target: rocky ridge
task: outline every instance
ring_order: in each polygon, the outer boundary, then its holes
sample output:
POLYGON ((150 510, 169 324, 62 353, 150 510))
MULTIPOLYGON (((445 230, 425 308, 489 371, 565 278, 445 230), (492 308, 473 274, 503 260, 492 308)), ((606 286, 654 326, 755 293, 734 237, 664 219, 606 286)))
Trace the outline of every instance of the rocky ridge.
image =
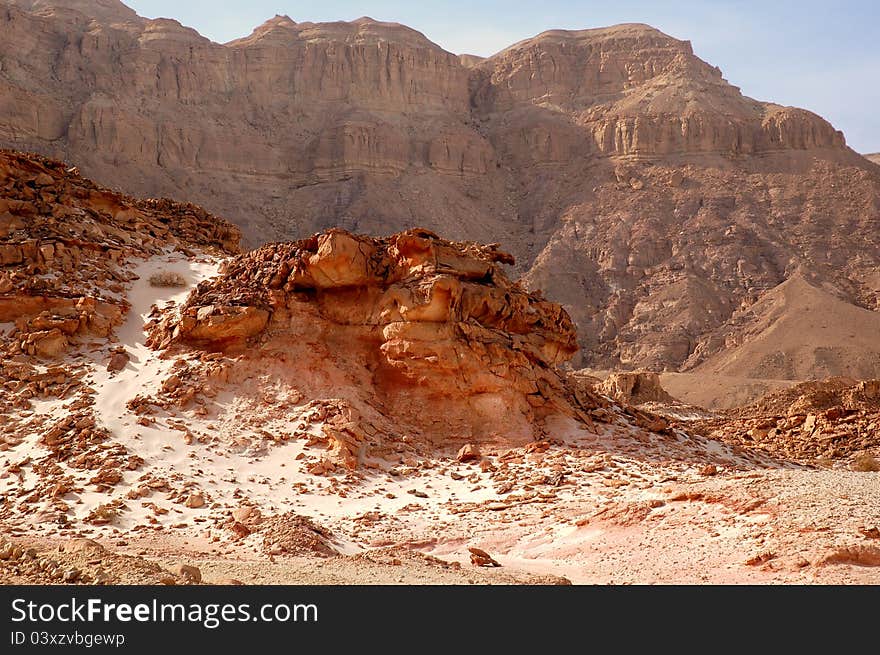
POLYGON ((876 458, 880 451, 880 381, 843 378, 830 378, 801 383, 790 388, 770 393, 749 406, 720 413, 713 418, 696 422, 694 429, 716 439, 783 457, 829 466, 836 460, 846 461, 855 471, 880 471, 880 463, 876 458))

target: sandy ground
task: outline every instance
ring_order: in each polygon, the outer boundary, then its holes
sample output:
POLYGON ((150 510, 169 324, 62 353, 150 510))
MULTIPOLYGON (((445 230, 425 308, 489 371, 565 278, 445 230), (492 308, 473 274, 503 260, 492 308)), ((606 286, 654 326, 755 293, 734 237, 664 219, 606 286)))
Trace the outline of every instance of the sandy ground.
POLYGON ((675 398, 686 403, 714 409, 728 409, 743 406, 755 401, 770 392, 794 386, 798 381, 786 380, 763 379, 704 373, 661 373, 661 385, 675 398))
MULTIPOLYGON (((548 576, 562 576, 577 584, 783 583, 872 584, 880 582, 880 551, 876 547, 878 486, 876 474, 795 469, 724 472, 709 478, 683 472, 677 479, 649 487, 634 483, 635 471, 620 466, 611 480, 630 479, 630 488, 620 487, 597 498, 589 493, 537 503, 512 504, 502 509, 486 506, 459 515, 457 520, 442 520, 442 513, 427 509, 371 521, 368 529, 352 528, 352 516, 325 520, 324 525, 347 536, 351 553, 332 557, 272 556, 248 548, 248 544, 218 544, 204 534, 186 530, 140 536, 116 529, 102 532, 96 540, 112 552, 159 565, 166 572, 183 563, 199 567, 205 582, 221 583, 232 578, 247 584, 501 584, 553 582, 548 576), (503 566, 491 569, 470 566, 469 546, 484 548, 503 566)), ((36 545, 41 552, 53 552, 76 535, 38 538, 28 531, 12 535, 17 542, 36 545)), ((138 581, 123 565, 102 562, 102 566, 118 575, 118 582, 138 581)), ((4 573, 5 582, 16 581, 4 573)))
MULTIPOLYGON (((112 489, 68 494, 71 522, 61 527, 41 521, 39 511, 2 524, 3 535, 63 564, 69 560, 93 577, 98 566, 115 582, 154 582, 181 563, 197 565, 205 582, 324 584, 460 584, 556 582, 558 575, 574 583, 880 583, 880 540, 873 537, 880 524, 880 473, 813 469, 750 455, 707 440, 678 433, 666 439, 639 440, 624 427, 600 426, 595 434, 562 431, 543 447, 486 450, 479 461, 459 463, 450 450, 431 459, 376 462, 364 471, 312 475, 304 469, 301 456, 310 450, 307 440, 272 441, 265 434, 292 431, 306 400, 254 430, 244 418, 252 412, 257 379, 251 388, 218 394, 207 416, 165 410, 152 416, 153 424, 142 425, 125 404, 137 395, 155 392, 174 365, 146 347, 143 326, 153 303, 181 302, 194 284, 215 272, 218 262, 170 254, 139 264, 128 298, 132 306, 127 322, 118 330, 118 342, 131 357, 125 369, 113 375, 105 370, 108 350, 99 348, 83 351, 88 383, 95 389, 95 412, 116 442, 145 460, 112 489), (273 554, 259 525, 244 536, 231 530, 233 512, 248 507, 267 517, 293 513, 306 516, 327 531, 332 556, 273 554), (154 288, 148 283, 151 273, 172 269, 188 280, 185 288, 154 288), (106 549, 91 559, 58 550, 82 537, 93 539, 106 549), (120 508, 106 525, 89 525, 82 520, 98 507, 116 501, 120 508), (486 550, 502 565, 497 568, 474 567, 470 562, 470 546, 486 550), (196 493, 205 503, 192 507, 183 501, 196 493)), ((0 580, 7 583, 49 581, 12 560, 0 560, 0 580)), ((4 470, 13 460, 39 459, 44 450, 35 437, 0 455, 4 470)), ((33 482, 35 473, 26 465, 19 476, 0 477, 0 492, 10 497, 33 482)), ((63 400, 41 400, 32 409, 50 419, 65 415, 63 400)), ((89 474, 69 468, 64 471, 83 482, 89 474)))

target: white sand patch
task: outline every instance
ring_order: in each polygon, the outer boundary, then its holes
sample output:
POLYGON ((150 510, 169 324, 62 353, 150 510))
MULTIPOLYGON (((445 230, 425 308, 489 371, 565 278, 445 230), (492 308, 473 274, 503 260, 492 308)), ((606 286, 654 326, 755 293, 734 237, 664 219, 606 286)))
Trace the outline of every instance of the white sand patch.
POLYGON ((144 324, 154 304, 162 306, 171 300, 178 305, 183 303, 193 287, 203 280, 216 274, 220 262, 210 260, 192 261, 180 254, 171 253, 149 259, 135 266, 134 273, 140 277, 133 282, 127 298, 131 306, 126 322, 116 331, 119 342, 125 347, 130 359, 126 368, 113 376, 104 370, 103 362, 96 362, 96 369, 92 377, 92 383, 97 392, 95 409, 104 426, 120 438, 131 431, 131 417, 126 410, 125 403, 139 393, 155 390, 167 374, 172 362, 160 359, 145 344, 144 324), (152 275, 166 271, 179 274, 187 282, 187 287, 153 287, 148 280, 152 275))
MULTIPOLYGON (((37 477, 31 472, 29 464, 21 467, 21 477, 8 471, 7 466, 14 462, 25 462, 38 461, 49 454, 49 450, 39 443, 39 433, 31 433, 13 450, 3 452, 0 456, 0 462, 3 466, 0 470, 0 495, 16 497, 24 490, 31 488, 37 481, 37 477)), ((36 398, 31 400, 32 409, 30 410, 35 417, 45 417, 48 423, 66 414, 62 408, 64 401, 56 399, 44 399, 36 398)), ((27 412, 23 412, 20 416, 27 416, 27 412)))

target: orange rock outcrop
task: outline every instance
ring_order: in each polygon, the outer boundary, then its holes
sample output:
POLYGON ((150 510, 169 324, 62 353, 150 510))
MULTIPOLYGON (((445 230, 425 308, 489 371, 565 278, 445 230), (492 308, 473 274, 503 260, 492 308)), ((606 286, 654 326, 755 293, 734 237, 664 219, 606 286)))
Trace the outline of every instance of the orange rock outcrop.
POLYGON ((501 264, 512 264, 512 258, 497 247, 447 241, 426 230, 415 229, 384 238, 370 238, 335 229, 298 242, 270 244, 228 261, 217 278, 201 283, 178 313, 169 311, 152 323, 150 343, 173 354, 193 349, 241 356, 227 380, 260 372, 288 381, 308 398, 337 397, 342 401, 330 413, 340 415, 340 445, 334 450, 350 463, 357 461, 359 443, 369 438, 358 425, 375 409, 373 421, 385 422, 397 436, 411 429, 414 435, 450 442, 489 441, 520 443, 542 436, 556 419, 588 426, 593 395, 579 395, 557 367, 577 350, 576 331, 565 310, 507 279, 501 264))

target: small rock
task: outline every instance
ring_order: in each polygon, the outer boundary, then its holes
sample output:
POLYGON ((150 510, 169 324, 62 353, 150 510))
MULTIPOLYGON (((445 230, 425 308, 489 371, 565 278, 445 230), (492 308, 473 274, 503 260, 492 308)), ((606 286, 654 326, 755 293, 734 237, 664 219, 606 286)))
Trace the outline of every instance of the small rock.
POLYGON ((473 547, 469 547, 471 563, 475 566, 488 567, 499 567, 502 566, 485 551, 481 549, 473 547))
POLYGON ((235 535, 236 539, 240 539, 246 537, 250 535, 251 531, 248 527, 239 521, 234 521, 230 528, 235 535))
POLYGON ((113 583, 113 578, 107 573, 102 570, 98 570, 94 575, 94 585, 108 585, 113 583))
POLYGON ((254 513, 254 508, 248 505, 244 505, 239 507, 232 511, 232 516, 235 520, 240 522, 245 521, 254 513))
POLYGON ((765 563, 776 557, 776 554, 770 551, 765 551, 747 559, 744 563, 748 566, 757 566, 765 563))
POLYGON ((189 508, 200 508, 204 506, 205 502, 204 496, 200 493, 194 493, 189 495, 185 502, 185 506, 189 508))
POLYGON ((858 529, 864 537, 868 539, 880 539, 880 530, 876 527, 862 527, 858 529))
POLYGON ((100 544, 93 540, 85 538, 76 538, 65 544, 62 544, 59 548, 60 552, 72 553, 83 552, 87 551, 97 553, 102 553, 106 551, 100 544))
POLYGON ((162 387, 165 392, 171 392, 178 388, 181 383, 181 379, 175 374, 173 374, 163 382, 162 387))
POLYGON ((76 568, 71 568, 64 571, 62 579, 66 583, 75 583, 80 578, 81 574, 80 570, 76 568))
POLYGON ((552 585, 559 586, 574 586, 571 580, 563 576, 550 576, 548 579, 548 583, 552 585))
POLYGON ((472 444, 465 444, 458 452, 456 459, 460 462, 466 462, 476 460, 481 458, 481 454, 478 448, 472 444))
POLYGON ((107 372, 117 372, 123 370, 128 363, 130 358, 126 352, 116 352, 111 357, 107 366, 107 372))

